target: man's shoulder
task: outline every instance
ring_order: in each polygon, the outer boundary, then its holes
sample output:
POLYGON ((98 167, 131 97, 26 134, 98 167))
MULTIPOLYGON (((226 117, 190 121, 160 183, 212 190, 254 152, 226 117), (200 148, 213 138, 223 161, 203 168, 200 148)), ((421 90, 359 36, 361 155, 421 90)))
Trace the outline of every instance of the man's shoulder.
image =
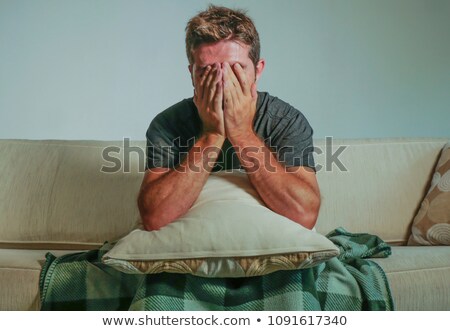
POLYGON ((150 124, 148 130, 155 130, 164 128, 164 129, 177 132, 179 128, 187 123, 191 123, 196 126, 199 119, 198 113, 192 98, 186 98, 176 103, 157 114, 153 119, 150 124))
POLYGON ((151 122, 146 133, 147 139, 150 140, 159 140, 162 138, 166 141, 172 141, 178 138, 184 141, 196 136, 201 129, 201 121, 198 115, 198 113, 192 98, 186 98, 169 107, 158 114, 154 118, 151 122))
POLYGON ((259 117, 267 117, 273 120, 279 119, 290 120, 294 118, 305 118, 302 112, 287 102, 283 100, 276 96, 271 95, 267 92, 258 92, 258 100, 257 111, 259 117))
POLYGON ((153 121, 162 121, 167 122, 173 124, 181 120, 185 120, 190 117, 196 115, 196 111, 195 106, 193 102, 193 98, 185 98, 162 111, 156 115, 153 121))

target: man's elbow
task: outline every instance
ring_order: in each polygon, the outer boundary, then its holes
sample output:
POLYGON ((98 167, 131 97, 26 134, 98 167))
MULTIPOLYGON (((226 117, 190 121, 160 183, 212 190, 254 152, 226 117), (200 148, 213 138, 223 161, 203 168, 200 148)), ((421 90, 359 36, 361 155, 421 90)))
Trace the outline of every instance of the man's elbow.
POLYGON ((308 229, 313 229, 317 221, 318 216, 318 212, 314 211, 309 211, 307 212, 303 212, 299 218, 299 219, 298 223, 302 225, 308 229))
POLYGON ((141 193, 138 199, 137 204, 138 202, 138 207, 141 218, 141 220, 144 230, 149 231, 153 231, 158 230, 164 226, 163 218, 154 207, 147 204, 143 198, 141 193))
POLYGON ((160 224, 158 224, 157 219, 150 214, 146 214, 142 215, 141 213, 141 219, 144 230, 149 231, 154 231, 158 230, 164 226, 160 224))
POLYGON ((314 201, 306 208, 301 206, 298 206, 296 213, 297 217, 293 220, 308 229, 313 229, 316 224, 318 218, 320 206, 320 199, 318 199, 314 201))
POLYGON ((160 229, 167 225, 176 220, 179 215, 175 214, 172 210, 165 210, 160 208, 150 207, 145 207, 140 205, 139 208, 142 223, 144 230, 149 231, 155 231, 160 229))
POLYGON ((156 211, 152 211, 142 212, 141 210, 141 219, 144 230, 149 231, 154 231, 158 230, 162 228, 171 222, 172 220, 167 218, 167 216, 159 213, 156 211))

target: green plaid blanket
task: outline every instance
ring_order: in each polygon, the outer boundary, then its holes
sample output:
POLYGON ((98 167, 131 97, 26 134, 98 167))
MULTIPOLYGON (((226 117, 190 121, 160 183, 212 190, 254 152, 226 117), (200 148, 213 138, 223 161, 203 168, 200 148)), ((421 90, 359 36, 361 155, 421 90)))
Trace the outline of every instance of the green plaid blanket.
POLYGON ((378 237, 370 234, 352 234, 339 227, 326 236, 340 248, 340 255, 315 267, 301 270, 279 271, 263 276, 244 278, 204 278, 186 274, 177 274, 165 273, 149 275, 133 275, 120 272, 102 263, 101 258, 112 246, 106 243, 101 249, 67 255, 57 258, 48 252, 40 277, 41 310, 174 310, 178 311, 209 310, 225 311, 240 310, 393 310, 393 303, 388 283, 383 270, 375 262, 364 259, 370 257, 387 257, 391 252, 390 247, 378 237))

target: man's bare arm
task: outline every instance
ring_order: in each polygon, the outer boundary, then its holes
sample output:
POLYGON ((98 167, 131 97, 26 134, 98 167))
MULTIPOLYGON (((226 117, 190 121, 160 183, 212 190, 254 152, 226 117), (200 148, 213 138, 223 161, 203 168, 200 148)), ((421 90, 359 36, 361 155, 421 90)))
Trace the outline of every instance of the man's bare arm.
POLYGON ((198 78, 195 84, 194 101, 202 121, 203 133, 188 153, 187 157, 174 169, 156 168, 146 171, 141 187, 138 199, 138 205, 145 230, 156 230, 170 223, 188 211, 197 198, 213 167, 225 139, 222 102, 223 97, 222 75, 219 64, 208 66, 204 75, 198 78))
POLYGON ((187 156, 175 169, 159 168, 154 168, 146 171, 141 187, 138 199, 138 204, 144 227, 147 231, 157 230, 171 222, 186 213, 195 201, 204 185, 217 158, 221 147, 225 138, 219 135, 208 134, 203 136, 196 142, 187 155, 187 156))
POLYGON ((282 165, 254 132, 252 123, 255 115, 257 96, 255 82, 249 82, 240 64, 236 63, 232 68, 229 63, 224 63, 224 99, 225 127, 228 138, 237 151, 242 166, 246 169, 251 182, 267 206, 274 211, 308 228, 313 228, 316 222, 320 205, 320 195, 315 173, 307 167, 287 168, 282 165))
POLYGON ((318 185, 314 171, 310 168, 301 166, 287 168, 278 162, 276 157, 256 134, 246 136, 242 136, 232 141, 233 145, 238 147, 240 151, 238 154, 241 164, 246 171, 251 182, 264 202, 271 210, 296 222, 309 229, 313 228, 317 219, 320 206, 320 194, 318 185))

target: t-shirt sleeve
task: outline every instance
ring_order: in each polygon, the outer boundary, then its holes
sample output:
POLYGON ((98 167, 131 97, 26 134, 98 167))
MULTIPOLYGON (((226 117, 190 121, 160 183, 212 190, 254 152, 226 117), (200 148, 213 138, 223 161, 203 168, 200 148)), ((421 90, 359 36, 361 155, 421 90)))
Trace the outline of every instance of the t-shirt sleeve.
POLYGON ((314 150, 313 143, 313 129, 301 112, 297 111, 297 114, 290 119, 286 127, 283 135, 277 145, 277 151, 278 159, 287 167, 304 166, 309 167, 316 171, 313 154, 314 150))
POLYGON ((165 122, 162 116, 158 115, 152 121, 146 133, 146 142, 147 140, 146 149, 147 156, 146 163, 146 170, 149 169, 162 167, 165 168, 174 168, 178 163, 177 157, 179 154, 178 147, 175 143, 165 122))

